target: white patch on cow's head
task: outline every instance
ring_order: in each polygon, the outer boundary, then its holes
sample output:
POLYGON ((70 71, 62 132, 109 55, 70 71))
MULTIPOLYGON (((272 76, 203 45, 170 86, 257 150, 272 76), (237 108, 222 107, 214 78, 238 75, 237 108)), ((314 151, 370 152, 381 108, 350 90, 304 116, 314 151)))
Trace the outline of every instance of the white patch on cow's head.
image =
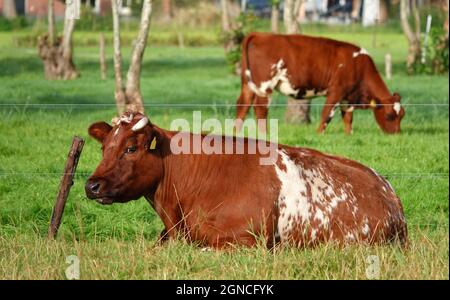
POLYGON ((112 123, 116 126, 118 126, 119 127, 115 130, 114 135, 115 137, 119 132, 120 126, 122 123, 126 123, 127 124, 131 123, 134 117, 134 114, 132 113, 128 114, 125 114, 123 115, 119 118, 116 117, 112 119, 112 123))
POLYGON ((399 115, 401 110, 401 104, 399 102, 395 102, 393 108, 397 115, 399 115))
POLYGON ((356 52, 353 53, 353 58, 355 58, 359 56, 360 55, 369 55, 369 53, 366 49, 362 48, 361 47, 360 51, 356 52))
POLYGON ((147 117, 145 117, 140 120, 132 127, 132 131, 135 132, 140 130, 145 127, 148 123, 149 121, 147 117))
POLYGON ((344 67, 344 64, 340 63, 338 66, 338 68, 340 68, 344 67))

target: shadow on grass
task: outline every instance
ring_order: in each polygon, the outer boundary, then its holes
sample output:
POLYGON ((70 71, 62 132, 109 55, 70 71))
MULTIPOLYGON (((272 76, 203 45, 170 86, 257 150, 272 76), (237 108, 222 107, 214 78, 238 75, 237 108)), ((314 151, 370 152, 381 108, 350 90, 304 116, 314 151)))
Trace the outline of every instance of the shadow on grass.
POLYGON ((408 127, 402 128, 402 134, 416 134, 427 135, 444 134, 448 134, 449 132, 448 128, 441 127, 437 126, 433 126, 423 127, 416 126, 414 127, 408 127))
POLYGON ((43 75, 43 66, 41 61, 36 53, 36 57, 12 58, 5 58, 0 60, 0 77, 15 76, 24 73, 32 73, 41 72, 43 75))
POLYGON ((171 71, 175 72, 193 70, 198 70, 200 71, 205 70, 218 69, 222 70, 227 67, 224 58, 213 58, 209 57, 203 58, 174 57, 173 59, 154 59, 147 61, 143 63, 143 70, 148 70, 153 73, 154 72, 163 72, 165 73, 171 71))

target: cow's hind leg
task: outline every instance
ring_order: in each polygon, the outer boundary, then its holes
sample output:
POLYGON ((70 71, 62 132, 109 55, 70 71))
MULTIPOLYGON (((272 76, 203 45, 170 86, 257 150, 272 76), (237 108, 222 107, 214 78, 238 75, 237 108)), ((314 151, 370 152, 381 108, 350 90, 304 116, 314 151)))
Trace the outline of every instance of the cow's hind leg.
POLYGON ((254 106, 254 108, 256 120, 258 124, 258 131, 259 135, 265 135, 267 131, 267 126, 268 108, 270 104, 270 95, 266 96, 268 97, 264 97, 256 96, 254 106))
POLYGON ((353 113, 354 107, 352 106, 349 107, 341 108, 342 120, 343 118, 344 125, 344 129, 346 134, 351 134, 352 132, 353 113))
POLYGON ((249 88, 247 84, 243 84, 242 87, 240 96, 237 101, 236 106, 236 114, 235 127, 235 132, 238 133, 241 131, 243 122, 251 106, 254 99, 255 95, 249 88))
POLYGON ((334 92, 335 93, 329 93, 328 95, 322 111, 320 124, 318 130, 317 128, 318 133, 323 133, 326 128, 331 121, 334 115, 337 108, 340 104, 339 102, 342 98, 342 94, 334 92))

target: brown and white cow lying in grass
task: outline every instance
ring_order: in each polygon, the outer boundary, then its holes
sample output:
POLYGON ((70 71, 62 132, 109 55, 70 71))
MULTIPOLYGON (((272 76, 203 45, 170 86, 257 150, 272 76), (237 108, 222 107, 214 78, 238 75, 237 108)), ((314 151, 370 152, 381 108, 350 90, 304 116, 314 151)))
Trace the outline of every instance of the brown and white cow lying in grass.
MULTIPOLYGON (((127 113, 119 124, 113 127, 103 121, 90 126, 89 134, 102 144, 103 158, 96 170, 88 180, 85 187, 87 196, 103 204, 121 203, 145 197, 156 211, 165 226, 163 237, 174 237, 180 234, 201 245, 220 248, 230 244, 253 246, 262 235, 269 247, 280 243, 292 243, 298 246, 311 246, 329 241, 340 244, 360 242, 370 244, 397 241, 404 245, 407 240, 407 228, 400 200, 389 183, 374 171, 354 161, 339 157, 327 155, 314 150, 273 144, 276 154, 272 164, 260 165, 262 153, 250 154, 173 154, 171 142, 179 133, 164 130, 151 123, 144 115, 127 113)), ((254 140, 220 136, 219 143, 232 143, 233 147, 238 143, 251 144, 254 140)), ((194 138, 204 140, 204 136, 182 133, 194 138)))
MULTIPOLYGON (((335 114, 336 109, 340 108, 345 127, 345 133, 352 133, 353 112, 355 108, 367 109, 372 107, 377 123, 385 133, 400 133, 400 123, 405 113, 401 104, 400 94, 391 94, 380 76, 372 59, 364 49, 348 43, 328 39, 298 35, 278 35, 262 33, 252 33, 244 40, 242 48, 242 79, 241 93, 237 103, 237 120, 236 125, 238 133, 249 108, 253 105, 257 119, 266 120, 270 103, 270 98, 274 90, 278 90, 283 94, 298 99, 305 99, 320 96, 326 96, 326 101, 324 106, 318 131, 322 133, 335 114)), ((260 130, 265 131, 265 123, 261 122, 262 126, 260 130)))

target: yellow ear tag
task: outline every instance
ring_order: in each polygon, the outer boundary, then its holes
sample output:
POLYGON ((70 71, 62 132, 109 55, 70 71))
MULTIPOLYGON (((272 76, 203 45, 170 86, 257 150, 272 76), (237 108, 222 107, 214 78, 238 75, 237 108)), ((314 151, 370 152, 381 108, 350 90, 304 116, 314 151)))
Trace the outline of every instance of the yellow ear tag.
POLYGON ((375 100, 373 98, 370 103, 370 107, 372 108, 376 108, 377 106, 377 104, 375 100))
POLYGON ((150 150, 154 150, 156 149, 157 141, 155 136, 151 143, 150 148, 150 150))

